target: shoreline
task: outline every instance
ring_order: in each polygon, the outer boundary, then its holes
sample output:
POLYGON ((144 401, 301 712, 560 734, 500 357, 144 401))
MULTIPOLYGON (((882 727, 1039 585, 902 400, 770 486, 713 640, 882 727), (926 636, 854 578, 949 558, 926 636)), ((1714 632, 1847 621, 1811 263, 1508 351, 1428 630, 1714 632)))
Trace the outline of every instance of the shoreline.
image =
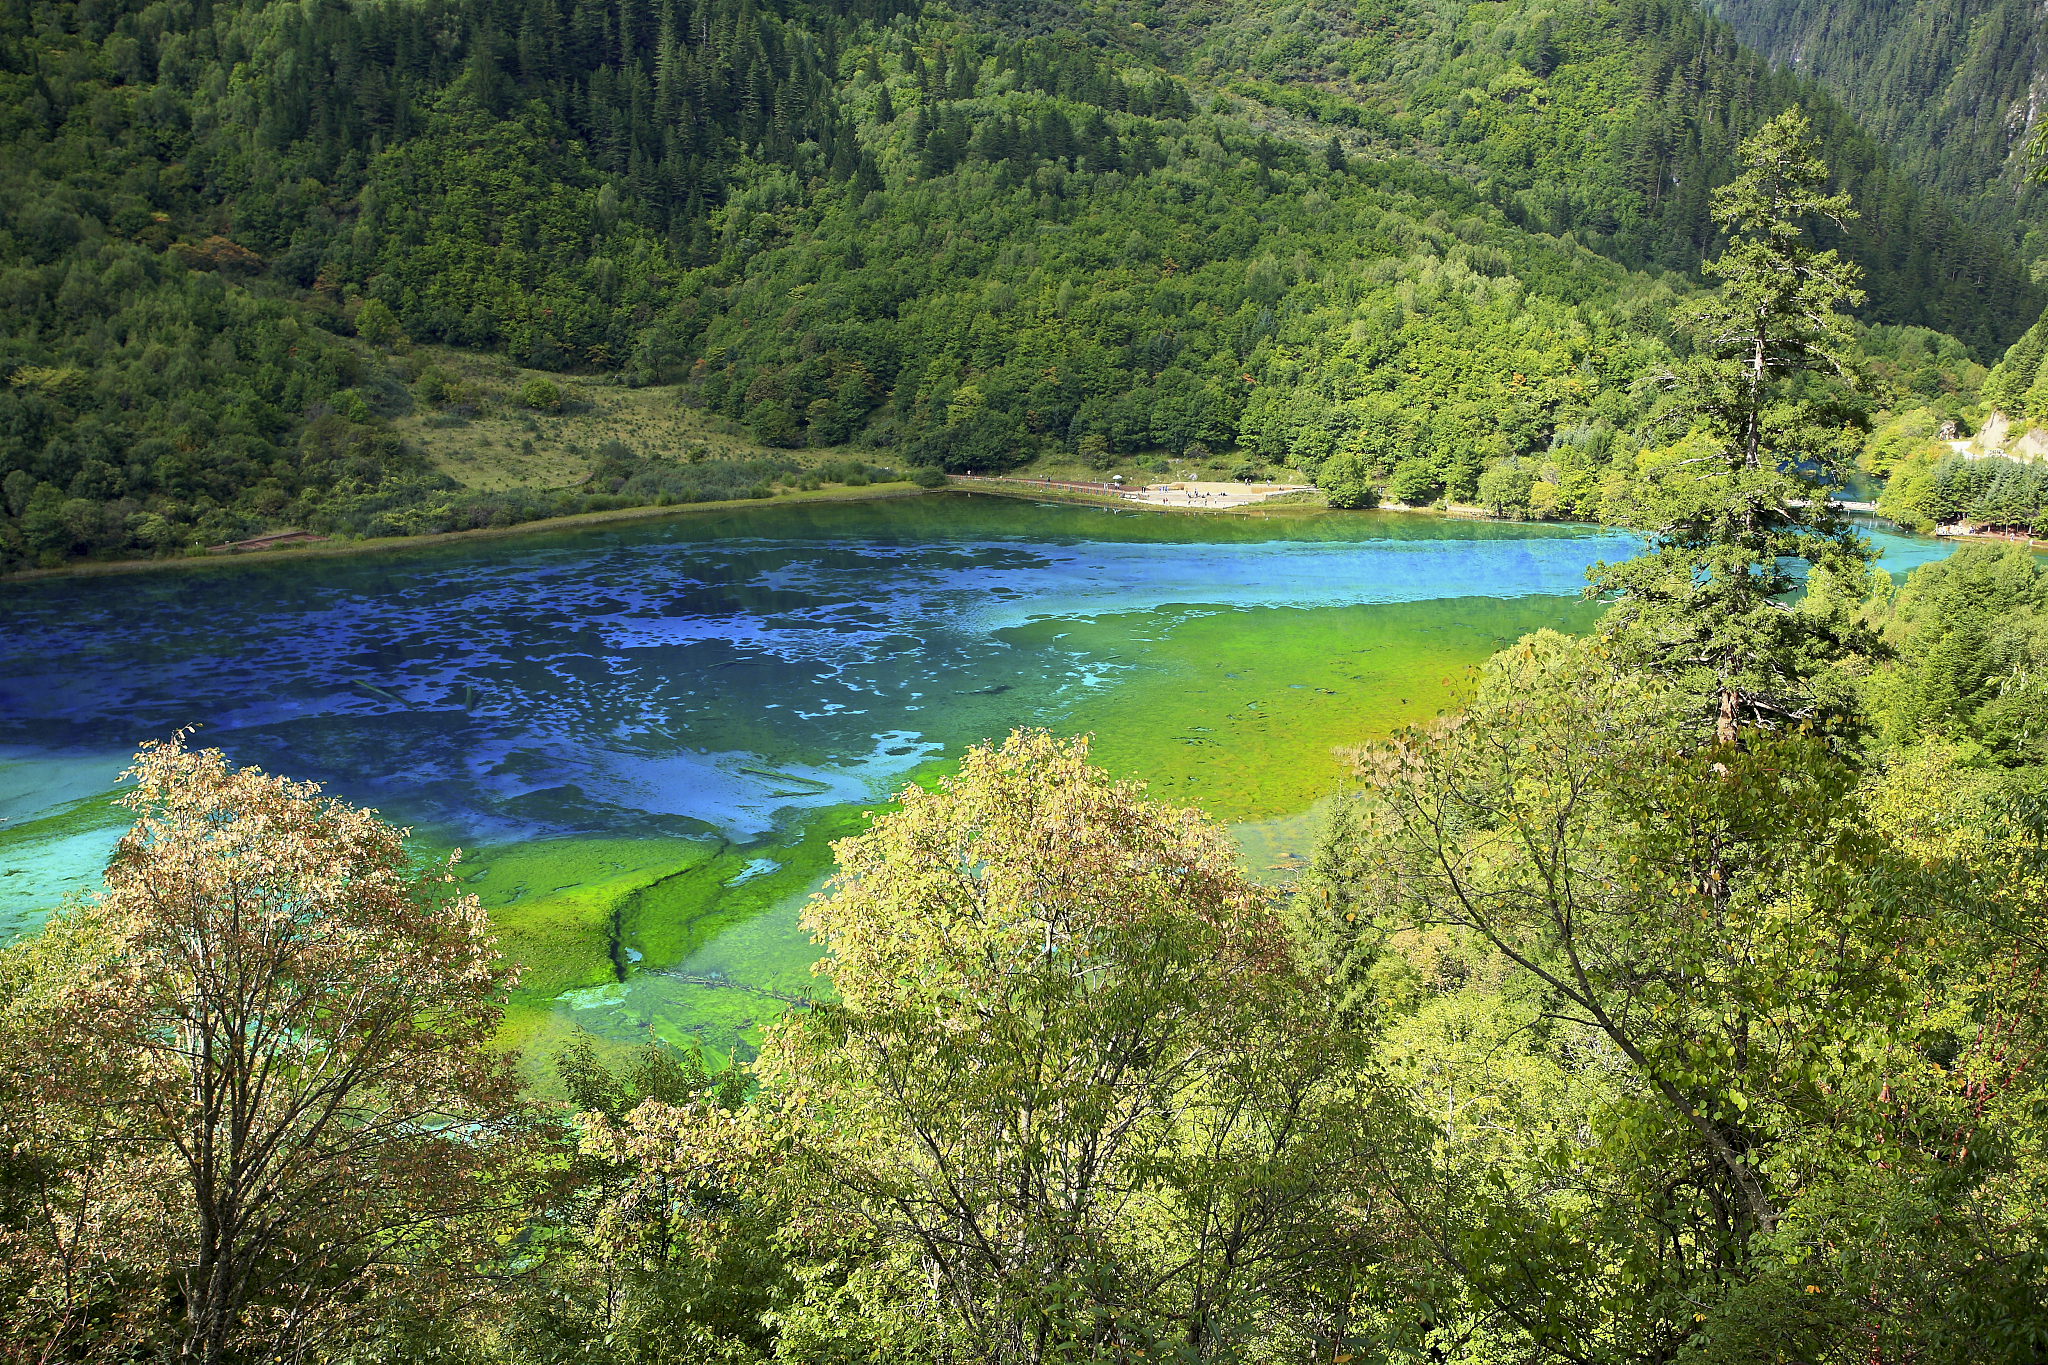
MULTIPOLYGON (((1234 507, 1159 503, 1133 498, 1127 492, 990 476, 949 476, 945 487, 929 490, 905 480, 860 489, 783 493, 767 499, 739 499, 625 508, 538 519, 505 527, 485 527, 415 536, 339 541, 299 541, 284 548, 210 551, 200 556, 77 562, 59 567, 0 573, 0 585, 69 578, 202 570, 216 567, 383 553, 742 508, 874 501, 954 491, 1125 511, 1264 519, 1320 514, 1335 510, 1318 501, 1294 501, 1302 495, 1290 492, 1283 500, 1254 502, 1234 507)), ((1383 502, 1368 510, 1513 524, 1478 507, 1454 504, 1447 507, 1383 502)), ((1958 540, 1985 539, 2024 544, 2036 553, 2048 553, 2048 541, 1938 528, 1932 538, 1958 540)), ((1532 524, 1572 525, 1593 523, 1536 521, 1532 524)))
POLYGON ((1311 514, 1333 511, 1321 502, 1293 501, 1254 502, 1231 507, 1156 503, 1131 496, 1138 490, 1097 489, 1078 484, 1033 482, 1029 480, 977 475, 949 475, 949 490, 1047 503, 1054 502, 1080 506, 1094 506, 1116 511, 1233 516, 1259 520, 1277 513, 1311 514))
POLYGON ((1058 502, 1123 511, 1266 519, 1277 515, 1290 516, 1353 512, 1366 513, 1381 512, 1432 517, 1446 520, 1486 522, 1504 525, 1598 526, 1602 523, 1568 519, 1498 518, 1476 504, 1414 505, 1384 500, 1369 508, 1340 509, 1316 499, 1314 490, 1287 491, 1267 499, 1228 505, 1157 502, 1133 495, 1144 490, 1136 489, 1118 491, 1071 484, 1047 484, 995 476, 949 476, 953 490, 1044 502, 1058 502))
POLYGON ((929 491, 905 480, 861 489, 781 494, 767 499, 738 499, 625 508, 539 519, 504 527, 485 527, 415 536, 317 542, 303 541, 282 549, 210 551, 200 556, 79 562, 55 568, 24 570, 0 575, 0 584, 138 573, 198 570, 230 566, 373 554, 667 517, 804 503, 858 502, 925 495, 929 491))
POLYGON ((2036 554, 2048 554, 2048 539, 2011 532, 1981 530, 1953 525, 1936 527, 1927 534, 1934 538, 1961 541, 1992 541, 2023 546, 2029 551, 2036 554))

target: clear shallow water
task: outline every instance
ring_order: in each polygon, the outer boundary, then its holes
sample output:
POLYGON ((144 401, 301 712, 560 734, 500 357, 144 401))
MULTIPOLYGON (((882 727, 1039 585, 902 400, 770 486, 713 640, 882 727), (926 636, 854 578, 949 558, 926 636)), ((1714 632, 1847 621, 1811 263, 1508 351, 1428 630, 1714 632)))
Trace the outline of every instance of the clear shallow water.
MULTIPOLYGON (((688 913, 780 904, 780 929, 750 912, 721 932, 777 941, 777 981, 804 951, 787 902, 817 877, 819 853, 782 855, 809 812, 875 802, 916 769, 1022 723, 1093 729, 1110 764, 1233 820, 1299 812, 1335 779, 1328 746, 1428 712, 1444 695, 1431 680, 1538 626, 1583 623, 1574 598, 1590 562, 1630 555, 1629 539, 1597 528, 1476 523, 1382 513, 1264 520, 1130 514, 953 496, 761 508, 382 555, 8 585, 0 602, 0 818, 0 936, 34 926, 65 887, 90 884, 113 836, 102 794, 137 743, 187 725, 236 761, 322 782, 441 843, 498 849, 548 840, 687 840, 728 857, 688 913)), ((641 947, 730 976, 737 940, 687 941, 650 928, 641 947)), ((1880 534, 1888 568, 1900 571, 1949 547, 1880 534)))
POLYGON ((1019 632, 1034 620, 1203 614, 1234 608, 1308 607, 1575 592, 1590 559, 1628 552, 1619 536, 1385 517, 1306 524, 1124 517, 990 499, 950 498, 776 509, 418 553, 12 586, 0 656, 0 740, 19 760, 40 753, 80 765, 189 724, 236 759, 315 778, 404 818, 490 840, 623 827, 760 836, 782 806, 855 801, 957 742, 1053 715, 1063 703, 1116 684, 1129 663, 1052 631, 1019 632))

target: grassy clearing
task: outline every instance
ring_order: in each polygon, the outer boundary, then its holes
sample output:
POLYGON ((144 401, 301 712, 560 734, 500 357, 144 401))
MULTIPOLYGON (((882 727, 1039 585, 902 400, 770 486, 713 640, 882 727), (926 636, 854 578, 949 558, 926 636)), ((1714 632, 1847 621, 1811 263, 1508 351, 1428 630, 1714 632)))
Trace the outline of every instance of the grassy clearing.
POLYGON ((678 386, 621 387, 524 369, 492 357, 441 347, 419 346, 400 359, 398 370, 414 379, 414 411, 393 421, 395 429, 425 453, 435 468, 468 490, 576 488, 588 477, 600 446, 615 441, 640 457, 740 459, 764 455, 791 456, 806 464, 848 453, 827 451, 785 452, 761 446, 726 419, 685 406, 678 386), (562 401, 554 410, 535 410, 517 401, 521 387, 538 379, 554 386, 562 401), (425 398, 433 383, 421 383, 432 369, 447 388, 441 402, 425 398))
MULTIPOLYGON (((598 447, 613 440, 640 457, 735 459, 763 456, 789 457, 804 465, 851 459, 883 464, 898 462, 894 452, 861 450, 848 446, 788 451, 763 446, 730 419, 686 406, 680 386, 623 387, 521 368, 499 358, 445 347, 416 346, 394 361, 394 372, 414 383, 414 411, 394 420, 394 427, 427 454, 435 468, 468 490, 575 488, 589 475, 598 447), (537 379, 553 385, 563 400, 554 410, 535 410, 518 402, 521 387, 537 379), (439 383, 447 386, 441 400, 424 397, 439 383), (422 383, 431 369, 440 378, 422 383)), ((1299 471, 1276 468, 1236 451, 1176 456, 1160 450, 1118 455, 1092 465, 1071 452, 1054 450, 1011 472, 1016 477, 1104 483, 1121 474, 1129 485, 1185 479, 1228 479, 1248 463, 1279 482, 1305 482, 1299 471)))

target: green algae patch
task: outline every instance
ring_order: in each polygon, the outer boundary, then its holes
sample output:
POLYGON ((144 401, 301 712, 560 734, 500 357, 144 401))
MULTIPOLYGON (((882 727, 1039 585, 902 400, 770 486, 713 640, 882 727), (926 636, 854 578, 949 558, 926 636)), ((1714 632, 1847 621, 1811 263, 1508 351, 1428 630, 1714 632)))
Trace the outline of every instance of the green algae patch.
MULTIPOLYGON (((551 1059, 579 1035, 590 1034, 604 1047, 625 1048, 654 1040, 702 1048, 711 1067, 752 1059, 767 1024, 820 989, 810 970, 823 951, 799 924, 802 907, 824 885, 834 866, 832 841, 863 832, 882 801, 812 810, 779 834, 746 844, 676 839, 606 840, 563 837, 467 854, 460 866, 464 889, 479 893, 500 936, 500 954, 526 969, 508 1004, 501 1040, 522 1050, 521 1071, 538 1093, 558 1090, 551 1059)), ((928 785, 952 765, 934 762, 904 777, 928 785)))
POLYGON ((834 867, 831 842, 865 831, 871 806, 837 806, 810 814, 781 838, 725 847, 705 863, 658 880, 633 893, 622 908, 622 942, 634 952, 643 970, 670 967, 687 961, 715 937, 795 898, 805 898, 834 867))
MULTIPOLYGON (((864 832, 883 801, 814 810, 779 835, 746 845, 727 845, 700 865, 648 884, 630 896, 621 912, 621 941, 632 964, 624 978, 566 991, 555 1004, 555 1019, 533 1032, 533 1048, 554 1051, 579 1032, 622 1047, 654 1040, 700 1049, 713 1069, 754 1058, 766 1028, 786 1011, 829 992, 829 985, 811 972, 823 951, 800 922, 804 905, 825 886, 835 866, 831 843, 864 832)), ((922 765, 899 784, 929 786, 952 767, 950 762, 922 765)))
POLYGON ((37 931, 49 914, 69 895, 88 894, 98 889, 101 874, 119 838, 134 822, 133 813, 113 803, 121 793, 110 790, 67 802, 32 819, 0 824, 0 944, 37 931))
POLYGON ((122 791, 109 790, 71 801, 31 819, 0 824, 0 860, 19 849, 88 832, 123 831, 135 822, 135 814, 117 803, 122 791))
POLYGON ((1144 779, 1155 799, 1199 807, 1214 819, 1243 823, 1303 811, 1341 786, 1346 772, 1336 752, 1463 704, 1470 669, 1497 650, 1542 627, 1579 632, 1596 620, 1601 607, 1572 598, 1542 596, 1513 599, 1469 598, 1331 608, 1263 607, 1185 615, 1152 623, 1127 617, 1037 622, 1020 632, 1068 633, 1077 647, 1117 657, 1121 672, 1114 687, 1076 704, 1053 728, 1094 734, 1093 759, 1119 775, 1144 779))
POLYGON ((1289 886, 1306 869, 1325 820, 1328 804, 1327 798, 1308 809, 1266 819, 1232 824, 1228 829, 1238 847, 1241 867, 1251 879, 1276 888, 1289 886))
POLYGON ((705 865, 717 855, 716 845, 681 839, 602 839, 564 838, 535 841, 467 854, 457 869, 465 890, 478 893, 498 934, 500 955, 522 967, 522 976, 512 998, 515 1006, 544 1008, 565 991, 617 981, 628 965, 619 941, 620 920, 632 899, 647 887, 705 865))

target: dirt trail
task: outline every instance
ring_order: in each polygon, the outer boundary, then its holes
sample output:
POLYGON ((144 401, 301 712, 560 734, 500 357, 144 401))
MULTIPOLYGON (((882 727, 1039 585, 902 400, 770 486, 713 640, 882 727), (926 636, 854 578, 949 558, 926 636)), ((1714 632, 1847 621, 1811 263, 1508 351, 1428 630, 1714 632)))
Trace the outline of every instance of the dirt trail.
POLYGON ((1128 500, 1154 506, 1190 507, 1199 510, 1230 510, 1258 504, 1279 496, 1313 491, 1309 485, 1245 484, 1229 482, 1189 481, 1154 485, 1125 494, 1128 500))

